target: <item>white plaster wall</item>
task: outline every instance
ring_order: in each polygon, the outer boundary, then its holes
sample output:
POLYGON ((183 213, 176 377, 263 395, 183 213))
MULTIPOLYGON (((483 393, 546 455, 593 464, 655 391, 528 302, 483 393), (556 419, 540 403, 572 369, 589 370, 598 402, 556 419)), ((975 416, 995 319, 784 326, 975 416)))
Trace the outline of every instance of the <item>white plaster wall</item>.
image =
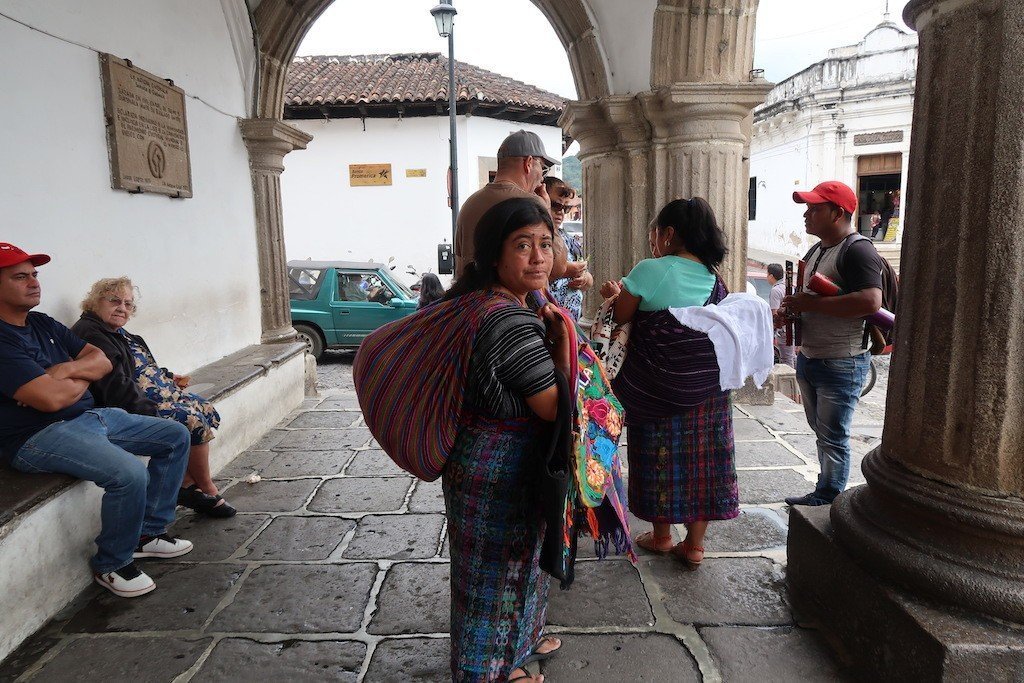
MULTIPOLYGON (((366 119, 366 132, 360 119, 296 120, 288 122, 314 136, 307 149, 287 155, 281 183, 287 257, 291 259, 346 260, 386 262, 393 256, 406 283, 416 278, 405 276, 408 264, 418 273, 437 271, 437 244, 451 240, 451 215, 447 200, 447 184, 449 123, 447 117, 419 117, 401 119, 366 119), (348 165, 364 163, 391 163, 394 183, 390 186, 350 187, 348 165), (406 169, 427 169, 427 178, 406 178, 406 169)), ((479 117, 462 117, 457 118, 460 203, 479 188, 478 157, 494 157, 501 142, 510 132, 523 128, 539 133, 549 154, 560 159, 561 131, 558 127, 532 125, 479 117)))
POLYGON ((651 56, 653 37, 654 15, 659 0, 584 0, 596 24, 601 43, 604 47, 612 94, 624 95, 650 90, 651 56))
POLYGON ((55 257, 52 263, 40 269, 43 288, 42 310, 69 324, 78 318, 78 303, 90 284, 97 278, 129 274, 141 289, 141 311, 129 328, 147 338, 161 364, 185 372, 259 340, 260 322, 254 212, 248 158, 236 120, 246 115, 246 96, 236 52, 245 41, 232 40, 221 3, 202 0, 132 0, 54 1, 0 0, 0 12, 38 30, 0 16, 0 91, 8 95, 0 115, 6 162, 0 166, 2 221, 0 238, 55 257), (111 189, 97 50, 128 58, 144 70, 172 79, 185 90, 194 198, 176 201, 160 195, 134 195, 111 189))

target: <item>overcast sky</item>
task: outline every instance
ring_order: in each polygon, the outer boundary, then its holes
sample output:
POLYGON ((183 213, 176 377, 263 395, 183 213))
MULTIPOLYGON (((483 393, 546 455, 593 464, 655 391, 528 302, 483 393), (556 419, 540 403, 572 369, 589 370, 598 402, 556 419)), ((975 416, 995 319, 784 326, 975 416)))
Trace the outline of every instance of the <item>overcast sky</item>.
MULTIPOLYGON (((512 77, 573 99, 576 94, 566 55, 549 23, 529 0, 453 0, 458 12, 456 19, 456 59, 512 77)), ((829 48, 856 43, 881 20, 886 0, 759 0, 754 67, 765 69, 767 80, 777 82, 824 58, 829 48)), ((329 54, 370 54, 404 52, 447 52, 446 41, 438 36, 429 10, 437 0, 378 0, 374 2, 338 0, 318 20, 299 47, 298 55, 329 54)), ((891 0, 891 18, 904 28, 901 15, 907 0, 891 0)))

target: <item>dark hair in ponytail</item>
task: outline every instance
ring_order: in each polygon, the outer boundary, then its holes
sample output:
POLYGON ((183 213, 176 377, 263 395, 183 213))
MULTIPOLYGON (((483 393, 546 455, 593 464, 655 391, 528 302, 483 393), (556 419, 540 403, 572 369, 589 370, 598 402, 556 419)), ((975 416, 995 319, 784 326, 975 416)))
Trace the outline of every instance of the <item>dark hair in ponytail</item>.
POLYGON ((655 221, 658 232, 672 226, 675 234, 674 241, 699 259, 711 273, 715 268, 722 263, 728 251, 725 245, 725 236, 718 224, 712 208, 704 198, 697 197, 688 200, 678 199, 667 204, 659 213, 655 221))
POLYGON ((472 292, 488 289, 498 283, 497 269, 496 264, 500 257, 504 242, 513 232, 527 226, 543 224, 554 234, 554 228, 550 213, 537 201, 525 198, 513 198, 501 202, 490 209, 482 216, 474 232, 474 260, 466 265, 461 276, 453 284, 444 296, 445 301, 472 292))

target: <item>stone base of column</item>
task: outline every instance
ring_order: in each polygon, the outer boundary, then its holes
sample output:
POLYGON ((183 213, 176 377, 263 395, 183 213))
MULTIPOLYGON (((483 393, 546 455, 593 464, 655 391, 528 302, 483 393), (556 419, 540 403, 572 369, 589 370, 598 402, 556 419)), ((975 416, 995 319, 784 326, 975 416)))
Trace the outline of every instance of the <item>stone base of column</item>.
POLYGON ((835 538, 828 505, 816 508, 798 507, 790 512, 787 577, 790 601, 801 624, 817 626, 861 680, 955 681, 974 680, 1011 681, 1024 680, 1024 629, 917 598, 867 573, 835 538))
POLYGON ((861 466, 867 485, 847 491, 832 504, 831 519, 838 540, 867 571, 924 597, 1021 625, 1021 635, 1024 640, 1024 503, 1020 499, 993 496, 920 476, 884 454, 885 438, 881 446, 867 455, 861 466))
POLYGON ((297 333, 292 326, 289 324, 277 328, 264 331, 261 336, 261 343, 265 344, 282 343, 295 341, 297 333))

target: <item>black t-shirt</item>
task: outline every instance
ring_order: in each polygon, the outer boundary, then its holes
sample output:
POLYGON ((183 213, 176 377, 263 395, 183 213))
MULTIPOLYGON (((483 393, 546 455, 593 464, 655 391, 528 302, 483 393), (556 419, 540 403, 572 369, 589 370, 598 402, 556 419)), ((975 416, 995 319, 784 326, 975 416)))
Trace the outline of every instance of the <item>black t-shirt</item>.
POLYGON ((46 413, 27 406, 19 406, 12 396, 24 385, 45 374, 45 370, 53 365, 74 359, 87 344, 66 327, 45 314, 29 312, 24 328, 0 320, 0 457, 10 460, 28 438, 52 423, 77 417, 94 406, 93 396, 87 391, 75 404, 56 412, 46 413))

